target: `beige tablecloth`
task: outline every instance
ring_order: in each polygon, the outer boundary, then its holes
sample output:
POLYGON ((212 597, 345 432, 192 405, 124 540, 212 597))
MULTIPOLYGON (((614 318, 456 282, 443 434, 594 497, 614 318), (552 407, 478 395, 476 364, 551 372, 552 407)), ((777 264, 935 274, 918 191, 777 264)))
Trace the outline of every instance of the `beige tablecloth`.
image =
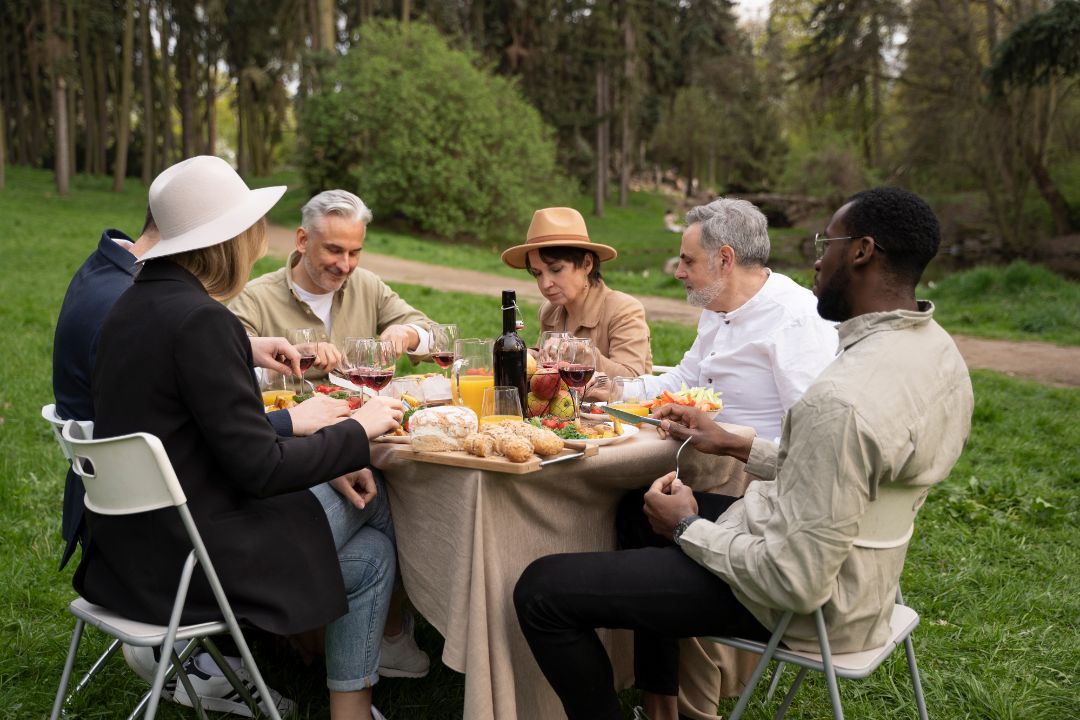
MULTIPOLYGON (((547 720, 563 716, 560 703, 536 665, 519 628, 512 601, 513 588, 522 571, 534 559, 551 553, 608 550, 615 548, 614 515, 619 500, 627 490, 642 487, 674 468, 675 440, 662 440, 647 425, 634 437, 619 444, 602 447, 596 457, 557 464, 527 475, 514 475, 414 462, 388 444, 373 448, 374 462, 386 475, 403 580, 413 604, 445 638, 442 662, 466 675, 464 717, 469 720, 496 719, 547 720)), ((697 489, 713 490, 730 481, 743 487, 743 465, 734 460, 703 455, 688 447, 681 458, 683 478, 697 489)), ((614 645, 616 677, 625 687, 631 680, 629 633, 601 631, 610 651, 614 645)))

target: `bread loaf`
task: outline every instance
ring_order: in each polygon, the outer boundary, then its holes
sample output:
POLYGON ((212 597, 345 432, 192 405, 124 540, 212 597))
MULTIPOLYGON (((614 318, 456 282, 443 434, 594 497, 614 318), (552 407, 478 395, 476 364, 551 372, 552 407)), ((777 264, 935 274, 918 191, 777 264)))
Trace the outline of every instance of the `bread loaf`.
POLYGON ((414 450, 428 452, 443 452, 463 449, 463 441, 466 436, 477 431, 478 423, 477 416, 471 409, 461 406, 440 406, 419 410, 411 416, 409 422, 411 446, 414 450))

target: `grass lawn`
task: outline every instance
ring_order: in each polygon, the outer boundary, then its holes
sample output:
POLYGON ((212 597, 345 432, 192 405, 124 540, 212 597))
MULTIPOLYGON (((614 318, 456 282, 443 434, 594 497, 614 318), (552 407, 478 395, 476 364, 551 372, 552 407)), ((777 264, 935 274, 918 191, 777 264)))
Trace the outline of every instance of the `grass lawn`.
MULTIPOLYGON (((979 718, 1054 719, 1080 717, 1080 600, 1078 595, 1080 484, 1080 390, 1049 388, 991 373, 973 373, 976 401, 973 436, 952 477, 933 492, 921 515, 903 579, 906 598, 923 616, 915 640, 931 715, 940 720, 979 718)), ((71 596, 71 567, 58 573, 60 512, 65 464, 38 410, 51 399, 50 365, 53 324, 69 277, 93 247, 103 227, 139 228, 146 190, 135 183, 121 196, 108 192, 109 179, 76 178, 70 199, 49 197, 47 174, 9 167, 8 188, 0 192, 0 213, 9 229, 3 244, 10 264, 0 283, 0 341, 12 351, 0 371, 0 641, 8 649, 0 655, 0 718, 40 718, 49 712, 73 623, 64 609, 71 596)), ((376 686, 375 703, 393 719, 460 717, 463 694, 463 678, 436 662, 432 674, 422 681, 386 680, 376 686)), ((840 683, 849 718, 914 717, 901 653, 869 681, 840 683)), ((256 645, 271 685, 300 702, 301 718, 325 717, 326 701, 319 668, 305 669, 287 652, 265 638, 256 645)), ((466 333, 491 335, 499 319, 492 300, 467 295, 439 293, 412 285, 396 287, 407 300, 438 318, 456 317, 466 333)), ((128 712, 143 688, 116 660, 76 709, 81 718, 114 718, 128 712)), ((693 329, 674 325, 653 335, 657 362, 675 361, 692 336, 693 329)), ((792 717, 826 717, 828 704, 823 684, 814 677, 796 702, 792 717)), ((442 640, 428 626, 420 625, 419 642, 436 659, 442 640)), ((165 705, 158 717, 187 718, 191 712, 165 705)), ((92 647, 103 647, 95 633, 87 633, 92 647)), ((939 298, 941 305, 963 302, 959 300, 939 298)), ((747 717, 768 717, 758 708, 747 717)))

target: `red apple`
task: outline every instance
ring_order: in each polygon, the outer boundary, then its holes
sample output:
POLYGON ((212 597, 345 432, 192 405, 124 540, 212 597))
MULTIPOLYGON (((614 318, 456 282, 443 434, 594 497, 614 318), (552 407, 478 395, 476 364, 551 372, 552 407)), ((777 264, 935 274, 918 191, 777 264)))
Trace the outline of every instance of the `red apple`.
POLYGON ((548 373, 537 373, 533 375, 530 385, 531 392, 539 398, 546 400, 550 399, 559 391, 561 382, 558 373, 546 372, 548 373))

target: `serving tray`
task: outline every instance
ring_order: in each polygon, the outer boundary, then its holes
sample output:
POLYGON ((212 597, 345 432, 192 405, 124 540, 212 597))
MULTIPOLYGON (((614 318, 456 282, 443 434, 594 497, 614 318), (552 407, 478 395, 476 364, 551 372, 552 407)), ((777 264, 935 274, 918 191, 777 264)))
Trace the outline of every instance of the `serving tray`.
POLYGON ((414 461, 497 472, 508 474, 526 474, 538 471, 547 465, 558 462, 563 462, 595 456, 599 451, 599 447, 591 446, 580 449, 564 450, 557 455, 543 458, 534 455, 524 463, 514 463, 501 456, 480 457, 461 451, 439 452, 419 452, 406 445, 398 445, 393 448, 399 455, 414 461))

